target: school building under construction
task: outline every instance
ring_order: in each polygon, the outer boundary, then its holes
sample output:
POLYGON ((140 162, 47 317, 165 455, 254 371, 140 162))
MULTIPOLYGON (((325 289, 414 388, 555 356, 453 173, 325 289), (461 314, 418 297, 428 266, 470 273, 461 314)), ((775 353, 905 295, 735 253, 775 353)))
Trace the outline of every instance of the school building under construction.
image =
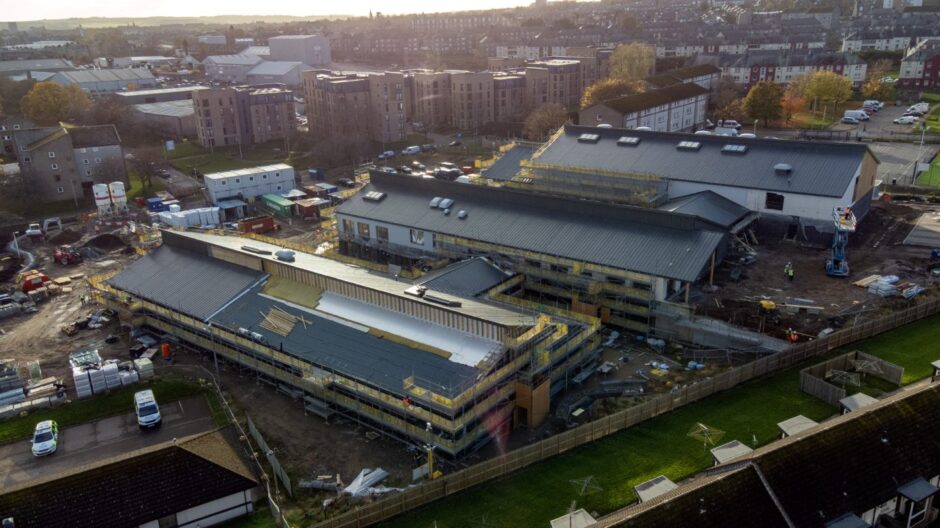
POLYGON ((484 444, 502 429, 514 426, 538 426, 547 415, 552 395, 564 389, 568 379, 597 348, 600 320, 575 314, 546 315, 506 302, 519 279, 482 259, 473 259, 443 270, 416 285, 317 255, 291 251, 260 241, 219 234, 164 231, 164 245, 112 276, 92 279, 97 298, 136 326, 175 336, 186 346, 211 353, 257 373, 259 378, 303 399, 307 410, 326 417, 335 412, 361 421, 380 431, 411 443, 435 445, 442 453, 458 457, 484 444))

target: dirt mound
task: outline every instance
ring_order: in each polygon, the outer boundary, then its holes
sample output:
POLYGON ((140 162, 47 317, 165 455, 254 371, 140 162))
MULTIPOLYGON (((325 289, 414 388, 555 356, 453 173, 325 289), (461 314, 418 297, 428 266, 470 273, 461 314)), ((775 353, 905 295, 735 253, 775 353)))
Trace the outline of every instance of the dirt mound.
POLYGON ((80 240, 82 236, 81 233, 66 227, 65 229, 53 235, 49 239, 50 242, 57 245, 72 244, 80 240))
POLYGON ((18 260, 11 254, 0 254, 0 283, 12 280, 22 267, 18 260))
POLYGON ((125 247, 126 245, 119 236, 111 234, 101 234, 89 240, 84 246, 89 247, 104 251, 111 251, 125 247))

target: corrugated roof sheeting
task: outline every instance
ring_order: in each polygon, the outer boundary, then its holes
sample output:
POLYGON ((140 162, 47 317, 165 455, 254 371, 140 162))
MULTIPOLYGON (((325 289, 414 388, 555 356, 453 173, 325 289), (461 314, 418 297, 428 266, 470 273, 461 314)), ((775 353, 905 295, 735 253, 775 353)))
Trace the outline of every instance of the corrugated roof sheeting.
POLYGON ((449 265, 421 283, 433 290, 463 297, 473 297, 507 280, 510 276, 483 258, 479 257, 449 265))
POLYGON ((711 191, 705 191, 676 199, 666 203, 659 207, 660 210, 689 214, 705 219, 722 226, 729 227, 742 218, 750 212, 747 208, 740 205, 711 191))
POLYGON ((130 265, 122 272, 108 281, 114 287, 150 300, 156 303, 204 320, 263 276, 260 272, 200 255, 180 248, 165 245, 130 265))
POLYGON ((488 168, 483 173, 484 178, 503 181, 507 181, 513 178, 520 170, 520 163, 524 160, 529 160, 535 151, 533 147, 516 145, 504 153, 488 168))
POLYGON ((338 213, 393 224, 588 262, 636 272, 686 281, 695 281, 724 237, 724 233, 700 229, 697 218, 652 210, 595 203, 511 190, 391 175, 373 171, 370 184, 361 193, 339 206, 338 213), (450 215, 429 207, 430 200, 438 196, 456 200, 450 215), (388 197, 377 203, 363 200, 361 195, 370 191, 386 192, 388 197), (457 213, 462 209, 468 212, 467 218, 461 219, 457 213))
POLYGON ((565 131, 533 158, 533 163, 624 173, 652 174, 668 179, 800 194, 841 197, 851 183, 869 147, 861 144, 813 142, 698 135, 629 130, 629 134, 643 139, 638 146, 628 148, 617 145, 617 139, 624 135, 625 130, 572 126, 566 126, 565 131), (728 143, 748 145, 748 151, 742 155, 722 154, 721 149, 728 143), (676 145, 682 140, 702 143, 698 151, 679 150, 676 145), (597 143, 580 143, 577 138, 584 133, 600 134, 601 138, 597 143), (773 166, 779 163, 789 163, 793 169, 789 176, 776 174, 773 166))

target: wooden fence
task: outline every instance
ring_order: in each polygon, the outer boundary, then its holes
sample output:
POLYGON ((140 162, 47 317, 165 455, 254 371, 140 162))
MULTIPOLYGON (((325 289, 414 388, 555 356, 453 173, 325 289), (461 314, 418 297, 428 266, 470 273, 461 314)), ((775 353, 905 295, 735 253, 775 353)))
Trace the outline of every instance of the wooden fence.
POLYGON ((859 371, 864 375, 870 375, 900 386, 903 376, 904 368, 860 351, 854 351, 830 359, 824 362, 802 369, 800 373, 800 389, 805 392, 834 406, 838 405, 840 400, 847 396, 846 390, 827 380, 827 378, 832 370, 850 371, 857 368, 854 361, 861 360, 874 362, 877 366, 875 370, 870 369, 859 371))
POLYGON ((931 300, 894 313, 888 316, 835 332, 826 337, 796 345, 787 351, 764 357, 685 387, 673 393, 658 395, 641 404, 601 418, 511 452, 504 457, 494 458, 404 491, 361 506, 316 524, 313 528, 361 528, 370 526, 427 504, 513 472, 618 432, 655 417, 756 378, 788 368, 841 347, 938 313, 940 309, 940 300, 931 300))

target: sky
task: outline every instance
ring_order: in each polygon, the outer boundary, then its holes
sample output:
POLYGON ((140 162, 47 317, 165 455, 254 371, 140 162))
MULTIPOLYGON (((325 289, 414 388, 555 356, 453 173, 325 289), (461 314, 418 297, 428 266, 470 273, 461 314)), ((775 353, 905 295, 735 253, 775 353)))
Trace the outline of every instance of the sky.
POLYGON ((4 0, 4 8, 0 14, 0 19, 10 21, 91 17, 201 16, 218 15, 284 15, 305 16, 339 14, 358 15, 367 15, 369 11, 393 14, 506 8, 532 4, 532 0, 347 0, 340 1, 322 0, 282 0, 266 3, 255 0, 227 0, 223 2, 207 0, 51 0, 26 1, 4 0))

